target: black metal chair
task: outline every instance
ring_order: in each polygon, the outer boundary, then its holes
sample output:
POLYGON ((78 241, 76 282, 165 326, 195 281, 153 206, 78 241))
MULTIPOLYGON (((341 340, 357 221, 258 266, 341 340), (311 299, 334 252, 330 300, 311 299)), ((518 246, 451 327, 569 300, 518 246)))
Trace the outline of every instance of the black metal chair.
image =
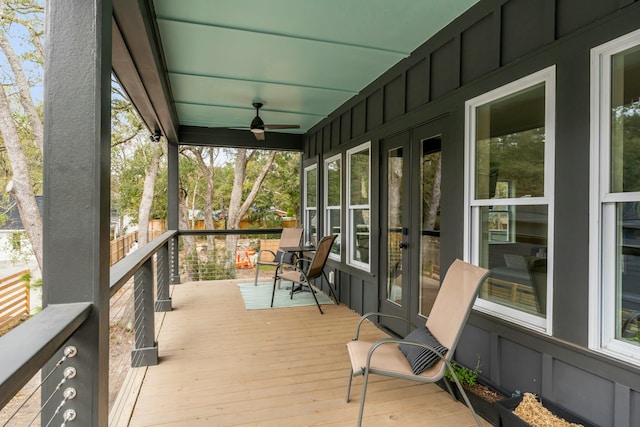
MULTIPOLYGON (((311 260, 303 258, 297 260, 293 269, 283 271, 283 268, 276 268, 276 273, 274 277, 271 305, 273 307, 276 285, 280 280, 292 281, 291 299, 295 291, 306 288, 311 292, 321 314, 324 314, 313 289, 311 281, 319 277, 325 276, 323 270, 329 255, 331 247, 337 235, 330 235, 322 238, 317 247, 315 254, 311 260), (304 268, 305 264, 309 267, 305 270, 304 268)), ((337 304, 337 298, 329 282, 329 289, 337 304)))

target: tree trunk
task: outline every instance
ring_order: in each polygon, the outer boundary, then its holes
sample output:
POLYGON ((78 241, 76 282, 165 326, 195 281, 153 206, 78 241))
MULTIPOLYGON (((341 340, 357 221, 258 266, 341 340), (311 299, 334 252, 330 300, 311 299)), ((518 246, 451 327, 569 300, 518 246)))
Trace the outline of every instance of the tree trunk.
POLYGON ((162 151, 160 147, 153 145, 151 147, 152 155, 149 167, 145 176, 143 191, 141 198, 139 210, 138 233, 138 239, 139 247, 149 242, 148 234, 150 215, 154 197, 155 184, 158 172, 162 151))
MULTIPOLYGON (((195 157, 206 182, 206 191, 204 201, 204 223, 205 229, 211 230, 214 229, 213 216, 214 181, 213 165, 214 161, 213 148, 208 148, 209 152, 209 164, 208 166, 204 160, 206 147, 192 147, 191 150, 195 157)), ((211 258, 215 253, 215 236, 211 235, 207 236, 208 253, 211 258)))
POLYGON ((425 221, 424 228, 428 230, 434 230, 436 223, 437 215, 439 211, 440 207, 440 198, 441 194, 440 190, 441 182, 441 157, 439 154, 437 157, 436 169, 435 167, 434 175, 433 186, 431 194, 431 199, 428 206, 428 211, 425 216, 425 221))
POLYGON ((0 131, 12 169, 13 176, 6 190, 16 201, 23 224, 39 266, 42 272, 42 221, 32 188, 33 188, 26 157, 19 138, 18 130, 13 119, 9 103, 4 89, 0 87, 0 131))
POLYGON ((0 32, 0 47, 4 53, 11 67, 16 84, 19 90, 20 102, 29 120, 35 144, 37 145, 41 153, 43 152, 43 126, 40 117, 34 104, 30 92, 30 87, 18 56, 6 38, 4 33, 0 32))
MULTIPOLYGON (((267 161, 253 185, 251 191, 243 203, 242 198, 243 186, 246 175, 246 170, 247 164, 253 153, 247 154, 247 149, 237 149, 234 174, 234 182, 228 212, 228 218, 227 229, 238 229, 241 220, 247 212, 258 193, 266 176, 272 165, 277 152, 272 150, 267 161)), ((236 252, 238 235, 228 235, 226 239, 226 250, 233 255, 236 252)))

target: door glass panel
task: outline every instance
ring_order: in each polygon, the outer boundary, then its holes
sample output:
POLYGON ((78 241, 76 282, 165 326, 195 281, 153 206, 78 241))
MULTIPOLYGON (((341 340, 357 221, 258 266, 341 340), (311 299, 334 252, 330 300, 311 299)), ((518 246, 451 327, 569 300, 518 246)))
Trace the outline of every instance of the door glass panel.
POLYGON ((387 161, 387 201, 387 231, 387 300, 398 305, 402 305, 402 251, 400 244, 402 240, 403 208, 403 148, 396 148, 388 152, 387 161))
POLYGON ((440 282, 440 207, 441 157, 441 139, 440 136, 422 140, 421 177, 421 230, 420 253, 420 302, 419 307, 420 315, 428 316, 438 291, 440 282))

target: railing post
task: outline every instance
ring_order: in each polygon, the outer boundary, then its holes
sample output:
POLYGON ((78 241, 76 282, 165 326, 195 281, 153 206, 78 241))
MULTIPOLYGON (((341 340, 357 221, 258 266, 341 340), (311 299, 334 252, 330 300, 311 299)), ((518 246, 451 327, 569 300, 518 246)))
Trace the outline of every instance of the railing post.
POLYGON ((156 255, 156 293, 155 312, 166 312, 172 310, 172 303, 169 291, 169 243, 167 242, 159 249, 156 255))
POLYGON ((180 284, 179 266, 178 264, 179 254, 178 233, 169 240, 169 256, 170 284, 180 284))
POLYGON ((158 364, 158 354, 157 343, 155 342, 154 323, 153 269, 152 258, 149 258, 135 274, 134 279, 134 318, 135 344, 132 353, 132 359, 131 363, 132 367, 150 366, 158 364))

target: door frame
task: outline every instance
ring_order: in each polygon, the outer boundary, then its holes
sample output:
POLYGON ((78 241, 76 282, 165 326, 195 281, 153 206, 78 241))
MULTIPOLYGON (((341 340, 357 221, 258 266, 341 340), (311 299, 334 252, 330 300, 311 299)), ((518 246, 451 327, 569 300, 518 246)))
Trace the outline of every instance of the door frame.
MULTIPOLYGON (((420 305, 420 283, 419 278, 421 233, 421 181, 413 177, 420 175, 420 161, 422 157, 422 141, 437 136, 441 137, 441 153, 445 151, 445 144, 449 137, 448 126, 448 114, 398 133, 380 139, 379 153, 380 171, 379 228, 380 232, 379 253, 378 311, 408 319, 416 327, 424 324, 427 318, 419 315, 420 305), (403 216, 403 228, 408 228, 408 234, 402 237, 409 247, 403 250, 402 269, 403 273, 402 284, 402 307, 387 301, 387 259, 386 255, 387 241, 387 164, 387 152, 394 147, 403 147, 405 162, 404 172, 409 179, 402 182, 406 191, 403 197, 403 207, 408 207, 409 212, 403 216)), ((400 320, 380 317, 379 321, 380 325, 399 335, 404 336, 412 329, 408 323, 400 320)), ((445 181, 445 173, 443 169, 440 180, 445 181)), ((446 187, 441 181, 441 190, 446 187)), ((446 195, 442 194, 440 205, 442 206, 442 198, 446 195)))

